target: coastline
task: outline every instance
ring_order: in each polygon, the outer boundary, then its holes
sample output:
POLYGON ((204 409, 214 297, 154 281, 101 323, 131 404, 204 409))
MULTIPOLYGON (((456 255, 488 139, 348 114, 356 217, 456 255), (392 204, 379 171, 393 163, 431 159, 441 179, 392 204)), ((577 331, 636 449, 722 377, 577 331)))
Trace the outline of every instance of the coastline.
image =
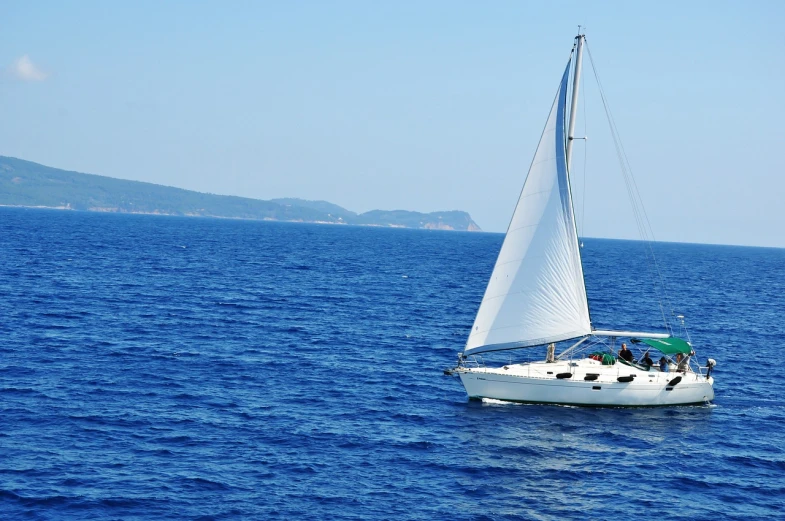
POLYGON ((367 224, 342 222, 342 220, 336 221, 294 219, 290 220, 267 217, 261 218, 253 218, 194 213, 176 213, 157 211, 152 212, 138 211, 130 211, 117 208, 96 207, 85 210, 74 209, 70 205, 58 206, 28 205, 18 205, 0 204, 0 207, 11 208, 47 210, 67 211, 91 213, 107 213, 172 217, 206 218, 251 221, 259 221, 331 225, 368 227, 417 230, 430 230, 475 233, 488 233, 478 227, 460 230, 445 224, 433 225, 429 223, 422 227, 413 227, 395 224, 379 224, 371 223, 367 224))

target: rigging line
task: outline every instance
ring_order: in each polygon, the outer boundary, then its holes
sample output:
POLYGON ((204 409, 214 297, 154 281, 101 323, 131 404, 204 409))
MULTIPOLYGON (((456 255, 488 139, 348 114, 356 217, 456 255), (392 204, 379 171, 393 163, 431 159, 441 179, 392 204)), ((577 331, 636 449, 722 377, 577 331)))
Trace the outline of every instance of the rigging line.
MULTIPOLYGON (((587 181, 586 177, 587 167, 587 151, 588 147, 587 138, 588 130, 586 108, 587 103, 586 100, 587 97, 585 93, 583 97, 584 121, 583 119, 584 127, 584 144, 583 187, 581 209, 581 223, 582 229, 581 238, 585 237, 586 222, 585 221, 585 206, 587 187, 587 181)), ((586 93, 585 84, 585 75, 581 77, 583 91, 586 93)))
MULTIPOLYGON (((668 305, 671 309, 671 315, 673 315, 673 309, 668 297, 667 287, 661 273, 652 247, 648 240, 649 235, 654 238, 653 231, 646 215, 646 224, 649 225, 647 230, 641 217, 639 209, 635 207, 639 204, 641 209, 645 212, 645 207, 631 172, 631 167, 621 142, 615 122, 603 94, 602 92, 603 100, 614 140, 622 169, 622 173, 624 177, 626 186, 631 199, 634 203, 633 214, 635 216, 638 227, 645 244, 648 248, 647 254, 652 255, 650 260, 646 254, 647 261, 657 274, 660 281, 663 298, 668 301, 668 305)), ((673 334, 672 329, 665 318, 661 301, 660 306, 666 328, 673 334)), ((595 76, 601 89, 601 84, 592 60, 595 76)), ((655 291, 658 289, 655 284, 655 291)), ((590 58, 591 60, 591 54, 589 50, 590 58)))
MULTIPOLYGON (((626 190, 632 203, 632 212, 640 235, 643 241, 645 256, 650 269, 654 272, 658 268, 654 254, 649 241, 649 233, 644 224, 639 211, 639 204, 642 204, 642 200, 638 203, 639 193, 637 198, 630 181, 630 165, 624 161, 623 150, 615 123, 606 102, 605 104, 606 114, 608 120, 618 157, 626 190)), ((672 331, 670 327, 662 304, 662 300, 666 295, 659 295, 662 288, 657 286, 655 280, 652 280, 655 292, 658 296, 658 304, 666 330, 672 331)), ((598 81, 601 91, 601 95, 604 96, 604 91, 601 86, 601 81, 598 81)))
MULTIPOLYGON (((616 129, 612 126, 612 116, 608 114, 608 108, 606 105, 606 115, 608 117, 611 133, 617 153, 622 174, 626 189, 633 205, 632 210, 639 233, 644 241, 648 240, 648 233, 644 226, 638 210, 638 202, 630 184, 628 166, 623 160, 622 152, 616 129)), ((605 93, 601 91, 601 97, 605 93)), ((597 85, 602 85, 599 81, 597 85)))
POLYGON ((630 185, 630 181, 629 162, 625 163, 623 159, 623 151, 617 129, 608 105, 604 95, 604 91, 602 87, 601 81, 596 73, 596 68, 592 62, 593 67, 602 99, 614 143, 625 183, 625 187, 628 191, 628 195, 633 203, 633 215, 635 218, 639 233, 645 241, 648 237, 648 233, 639 215, 637 206, 638 201, 630 185))
MULTIPOLYGON (((630 179, 634 190, 640 204, 640 208, 643 214, 648 231, 651 237, 650 242, 656 241, 654 234, 653 228, 650 223, 636 180, 632 172, 632 168, 625 150, 621 145, 621 150, 628 169, 630 179)), ((669 297, 665 280, 661 272, 652 247, 650 243, 647 244, 654 262, 654 266, 661 283, 663 292, 663 297, 666 301, 672 317, 675 317, 674 309, 669 297)), ((613 123, 615 128, 615 119, 613 123)), ((618 136, 618 129, 616 131, 618 136)))
MULTIPOLYGON (((672 316, 673 309, 667 294, 666 286, 652 247, 649 238, 654 239, 654 234, 634 177, 632 173, 630 162, 623 148, 616 124, 609 107, 590 49, 587 44, 587 50, 598 85, 614 143, 628 194, 633 204, 633 213, 638 229, 651 257, 661 285, 662 297, 666 300, 672 316)), ((665 327, 673 334, 672 329, 666 317, 661 299, 659 305, 665 327)))

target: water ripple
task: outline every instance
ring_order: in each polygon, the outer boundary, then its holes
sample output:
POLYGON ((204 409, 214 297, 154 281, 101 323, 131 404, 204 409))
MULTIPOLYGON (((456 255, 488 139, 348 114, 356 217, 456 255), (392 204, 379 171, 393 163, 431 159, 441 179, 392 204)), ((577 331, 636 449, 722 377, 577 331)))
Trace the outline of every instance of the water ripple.
MULTIPOLYGON (((0 208, 0 316, 0 519, 80 520, 85 519, 349 519, 626 519, 634 515, 665 520, 777 518, 785 508, 783 374, 775 368, 740 377, 751 353, 774 362, 785 331, 785 250, 668 244, 657 245, 672 298, 688 318, 699 355, 718 359, 716 406, 644 410, 572 408, 468 401, 459 383, 441 374, 462 347, 502 239, 496 235, 42 211, 0 208)), ((657 327, 660 316, 649 285, 640 283, 646 268, 637 243, 586 239, 584 264, 595 326, 657 327)), ((507 363, 510 353, 488 358, 507 363)))

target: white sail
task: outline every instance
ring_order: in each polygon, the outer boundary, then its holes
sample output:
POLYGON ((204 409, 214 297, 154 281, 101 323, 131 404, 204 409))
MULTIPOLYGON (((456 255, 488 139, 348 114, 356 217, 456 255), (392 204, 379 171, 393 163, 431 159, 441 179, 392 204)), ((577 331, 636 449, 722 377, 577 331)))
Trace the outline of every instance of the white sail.
POLYGON ((495 266, 463 353, 468 354, 546 344, 590 334, 591 327, 568 177, 565 148, 565 122, 567 79, 570 67, 568 63, 495 266))

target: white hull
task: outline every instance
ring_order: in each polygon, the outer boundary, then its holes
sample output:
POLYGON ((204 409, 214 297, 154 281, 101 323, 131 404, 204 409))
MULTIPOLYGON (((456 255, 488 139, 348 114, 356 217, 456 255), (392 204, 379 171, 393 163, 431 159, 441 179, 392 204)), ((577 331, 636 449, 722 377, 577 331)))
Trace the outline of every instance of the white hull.
POLYGON ((516 402, 557 404, 587 406, 628 406, 635 407, 681 405, 706 403, 714 399, 713 378, 692 372, 663 372, 653 368, 647 372, 620 363, 610 366, 604 366, 599 362, 589 358, 573 362, 559 361, 555 363, 537 362, 529 364, 518 364, 495 368, 479 367, 475 368, 461 367, 454 370, 460 377, 469 397, 473 399, 487 398, 516 402), (617 378, 635 376, 631 382, 619 382, 617 378), (572 377, 559 379, 556 375, 570 373, 572 377), (595 380, 586 381, 587 375, 597 375, 595 380), (671 384, 676 377, 682 377, 678 383, 671 384))

